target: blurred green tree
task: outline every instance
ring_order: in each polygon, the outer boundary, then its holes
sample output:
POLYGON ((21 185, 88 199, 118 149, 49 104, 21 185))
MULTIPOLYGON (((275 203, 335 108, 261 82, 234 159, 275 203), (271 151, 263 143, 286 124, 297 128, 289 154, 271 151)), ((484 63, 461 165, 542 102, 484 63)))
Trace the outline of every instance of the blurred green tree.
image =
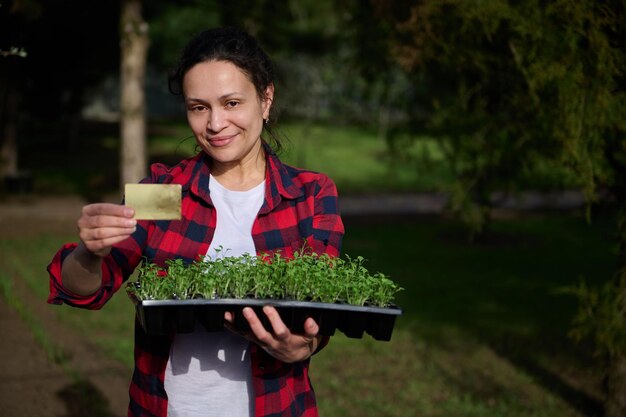
POLYGON ((169 1, 156 1, 144 2, 143 9, 144 17, 149 24, 150 46, 148 61, 153 68, 161 72, 170 70, 177 62, 180 52, 186 43, 192 36, 201 31, 220 24, 222 2, 210 0, 171 0, 169 1))
POLYGON ((626 3, 622 0, 600 2, 571 0, 477 1, 453 0, 372 0, 373 10, 386 29, 378 32, 389 45, 388 54, 411 78, 417 111, 407 110, 412 115, 410 129, 424 131, 438 140, 457 179, 452 194, 452 206, 478 234, 487 228, 495 191, 514 191, 525 185, 525 177, 545 164, 569 174, 590 203, 611 201, 617 212, 619 264, 615 280, 607 291, 589 290, 582 286, 575 291, 586 304, 576 319, 575 336, 594 336, 598 349, 608 358, 606 417, 626 416, 626 121, 626 3))

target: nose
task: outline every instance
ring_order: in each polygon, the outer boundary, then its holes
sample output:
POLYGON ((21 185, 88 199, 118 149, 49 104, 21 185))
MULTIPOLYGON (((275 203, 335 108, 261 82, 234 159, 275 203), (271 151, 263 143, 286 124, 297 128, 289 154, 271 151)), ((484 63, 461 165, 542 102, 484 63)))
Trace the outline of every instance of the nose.
POLYGON ((222 111, 218 110, 211 111, 208 123, 207 129, 213 132, 218 132, 222 130, 226 124, 226 120, 225 116, 222 111))

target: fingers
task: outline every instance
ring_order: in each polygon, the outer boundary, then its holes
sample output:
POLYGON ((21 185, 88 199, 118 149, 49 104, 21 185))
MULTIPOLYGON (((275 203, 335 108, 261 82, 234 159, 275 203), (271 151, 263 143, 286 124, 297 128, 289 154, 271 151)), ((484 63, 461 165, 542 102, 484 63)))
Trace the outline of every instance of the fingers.
MULTIPOLYGON (((246 307, 242 310, 242 314, 247 320, 251 330, 250 332, 237 332, 257 344, 271 355, 280 360, 289 363, 306 359, 315 351, 319 327, 313 318, 308 318, 304 324, 304 334, 298 334, 292 333, 282 320, 278 312, 274 307, 268 306, 263 306, 263 312, 267 317, 271 325, 271 331, 265 328, 257 315, 252 308, 246 307)), ((227 329, 233 325, 227 320, 233 316, 225 315, 227 329)))
POLYGON ((232 324, 234 323, 234 315, 232 312, 228 311, 226 311, 224 317, 224 319, 227 323, 232 324))
POLYGON ((131 235, 136 229, 136 221, 133 217, 134 211, 131 207, 107 203, 99 203, 85 206, 78 221, 79 234, 82 241, 87 249, 96 255, 103 256, 109 253, 112 246, 122 241, 131 235))
POLYGON ((225 317, 224 326, 224 328, 235 334, 239 335, 252 342, 256 343, 257 341, 253 334, 251 332, 247 332, 239 330, 235 325, 231 316, 231 321, 225 317))
POLYGON ((311 318, 307 318, 304 324, 304 328, 305 336, 310 337, 311 339, 316 337, 318 335, 319 331, 319 326, 315 321, 315 320, 311 318))
MULTIPOLYGON (((282 320, 277 310, 271 306, 263 306, 263 312, 267 317, 272 327, 271 333, 264 327, 261 321, 257 316, 252 308, 246 306, 243 310, 243 315, 247 320, 253 333, 261 340, 271 337, 273 339, 280 341, 288 339, 292 334, 290 330, 282 320)), ((304 323, 304 332, 301 336, 307 339, 311 339, 317 336, 319 332, 319 327, 313 318, 307 318, 304 323)))
POLYGON ((272 334, 266 330, 261 321, 256 314, 253 309, 249 307, 245 307, 242 311, 243 316, 245 317, 249 324, 251 331, 258 341, 262 346, 269 346, 272 342, 272 334))
POLYGON ((86 240, 81 237, 85 247, 88 251, 98 256, 103 257, 109 254, 113 246, 129 237, 133 233, 129 233, 129 234, 106 239, 94 240, 86 240))
POLYGON ((289 328, 285 325, 280 316, 278 312, 274 307, 270 306, 263 306, 263 312, 268 318, 272 327, 273 333, 274 338, 278 340, 284 340, 288 339, 291 334, 289 328))
POLYGON ((83 214, 89 216, 96 216, 100 215, 132 218, 134 214, 134 210, 130 207, 122 205, 109 203, 95 203, 83 207, 83 214))

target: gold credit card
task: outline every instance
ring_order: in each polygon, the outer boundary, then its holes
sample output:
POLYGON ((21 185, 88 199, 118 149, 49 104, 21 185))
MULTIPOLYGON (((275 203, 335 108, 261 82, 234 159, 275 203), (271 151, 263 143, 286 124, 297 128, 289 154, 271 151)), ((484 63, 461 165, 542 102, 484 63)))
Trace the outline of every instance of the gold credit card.
POLYGON ((181 220, 181 197, 182 193, 180 184, 125 184, 125 205, 132 207, 135 211, 135 219, 142 220, 181 220))

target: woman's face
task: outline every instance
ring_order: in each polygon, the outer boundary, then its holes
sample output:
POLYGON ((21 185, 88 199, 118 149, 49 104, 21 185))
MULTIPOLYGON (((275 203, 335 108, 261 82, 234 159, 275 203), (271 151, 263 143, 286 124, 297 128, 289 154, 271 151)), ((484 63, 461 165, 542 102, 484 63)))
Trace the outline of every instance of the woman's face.
POLYGON ((267 87, 265 100, 260 99, 252 82, 236 65, 226 61, 207 61, 195 65, 185 75, 183 81, 183 89, 189 124, 199 145, 215 162, 225 164, 242 164, 249 159, 257 158, 260 147, 260 140, 264 119, 268 117, 273 97, 273 86, 267 87))

